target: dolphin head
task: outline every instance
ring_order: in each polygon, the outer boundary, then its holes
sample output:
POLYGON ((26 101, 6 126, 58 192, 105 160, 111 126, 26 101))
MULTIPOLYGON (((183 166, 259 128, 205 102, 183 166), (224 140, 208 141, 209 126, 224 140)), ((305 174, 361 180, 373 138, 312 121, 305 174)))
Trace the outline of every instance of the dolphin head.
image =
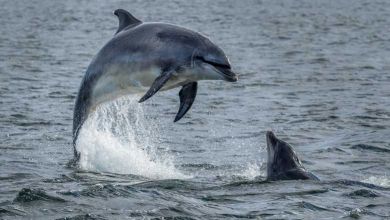
POLYGON ((202 37, 202 44, 198 47, 194 48, 190 61, 191 64, 187 72, 191 74, 190 78, 194 78, 198 80, 224 80, 230 82, 236 82, 238 79, 238 75, 232 71, 230 62, 223 50, 213 43, 206 37, 202 37))
POLYGON ((210 42, 203 47, 199 50, 195 50, 194 56, 192 58, 193 66, 194 70, 193 71, 199 79, 220 79, 231 82, 236 82, 238 79, 238 75, 231 70, 231 65, 228 58, 220 48, 214 44, 210 42))
POLYGON ((222 49, 215 44, 207 37, 199 33, 180 27, 168 25, 165 25, 163 30, 158 30, 157 37, 164 45, 163 47, 165 56, 167 56, 166 51, 170 51, 169 55, 174 57, 175 61, 181 61, 175 63, 180 67, 176 69, 178 76, 187 80, 187 81, 210 80, 223 80, 231 82, 236 82, 238 79, 238 75, 232 71, 230 62, 222 49))
POLYGON ((303 166, 300 161, 290 144, 277 138, 273 132, 269 131, 266 133, 268 158, 267 167, 267 179, 275 179, 279 176, 283 176, 286 173, 293 170, 300 169, 304 170, 303 166))

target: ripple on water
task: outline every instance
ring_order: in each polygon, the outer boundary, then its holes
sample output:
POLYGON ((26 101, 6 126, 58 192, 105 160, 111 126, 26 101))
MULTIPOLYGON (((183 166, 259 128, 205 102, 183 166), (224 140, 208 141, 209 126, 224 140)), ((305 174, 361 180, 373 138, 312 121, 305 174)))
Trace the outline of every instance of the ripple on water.
POLYGON ((55 219, 58 220, 105 220, 109 218, 106 218, 100 215, 90 214, 82 214, 84 215, 79 215, 67 217, 55 219))
POLYGON ((23 203, 25 203, 37 201, 58 202, 66 202, 66 200, 62 199, 62 198, 50 195, 49 195, 42 189, 37 189, 23 188, 23 189, 19 191, 15 199, 14 198, 14 202, 23 203))
POLYGON ((68 196, 79 197, 96 197, 104 198, 125 197, 129 197, 134 194, 136 190, 130 186, 121 186, 109 184, 95 184, 95 185, 87 187, 87 188, 80 191, 71 191, 59 192, 60 194, 68 196))
POLYGON ((301 201, 303 202, 299 202, 297 205, 302 208, 309 209, 313 211, 333 211, 333 210, 317 205, 314 204, 306 201, 301 201))
POLYGON ((23 216, 27 215, 27 212, 26 212, 20 208, 16 207, 13 205, 6 205, 8 206, 4 206, 0 207, 0 217, 5 216, 14 216, 12 217, 19 216, 23 216))
POLYGON ((364 189, 360 189, 348 193, 344 193, 343 195, 348 197, 357 198, 357 197, 372 198, 378 197, 381 195, 373 190, 364 189))
POLYGON ((353 149, 363 151, 371 151, 381 153, 390 153, 390 149, 384 148, 379 147, 365 144, 356 144, 358 145, 354 145, 350 148, 353 149))

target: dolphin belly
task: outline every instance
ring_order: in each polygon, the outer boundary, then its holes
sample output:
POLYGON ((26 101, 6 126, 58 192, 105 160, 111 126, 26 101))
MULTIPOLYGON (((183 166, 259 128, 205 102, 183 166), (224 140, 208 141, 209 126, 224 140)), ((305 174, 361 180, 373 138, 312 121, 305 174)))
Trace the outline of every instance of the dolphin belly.
MULTIPOLYGON (((134 68, 134 66, 126 65, 116 65, 108 69, 97 81, 95 85, 92 90, 90 106, 94 107, 105 102, 116 99, 122 96, 127 95, 138 94, 146 92, 150 87, 154 81, 161 73, 161 68, 154 66, 150 66, 146 68, 134 68)), ((182 85, 187 81, 178 77, 172 77, 162 88, 161 90, 168 90, 182 85)))
POLYGON ((158 68, 150 68, 142 70, 135 70, 131 68, 116 66, 113 68, 111 68, 107 71, 99 78, 94 86, 93 86, 91 94, 91 105, 94 106, 127 94, 135 94, 145 92, 148 88, 153 80, 158 74, 158 68))

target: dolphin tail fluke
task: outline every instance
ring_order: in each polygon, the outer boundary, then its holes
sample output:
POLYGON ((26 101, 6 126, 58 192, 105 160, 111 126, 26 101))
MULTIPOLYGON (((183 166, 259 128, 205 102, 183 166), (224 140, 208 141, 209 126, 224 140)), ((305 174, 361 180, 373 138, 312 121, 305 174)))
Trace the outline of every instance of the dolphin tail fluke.
POLYGON ((164 85, 170 78, 174 72, 174 70, 169 70, 161 73, 161 75, 157 77, 150 88, 146 93, 139 101, 139 103, 143 102, 148 99, 161 89, 164 85))
POLYGON ((187 112, 191 107, 195 99, 197 91, 197 82, 190 82, 192 83, 188 83, 183 86, 179 93, 180 101, 180 105, 179 110, 174 120, 174 122, 176 122, 182 118, 187 112))

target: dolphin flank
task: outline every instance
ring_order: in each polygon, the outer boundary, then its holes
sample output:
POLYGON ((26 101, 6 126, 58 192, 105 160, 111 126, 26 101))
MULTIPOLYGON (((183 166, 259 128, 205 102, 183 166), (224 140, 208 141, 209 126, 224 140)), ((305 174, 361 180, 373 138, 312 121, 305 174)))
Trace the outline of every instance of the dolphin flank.
POLYGON ((165 23, 147 22, 142 22, 123 9, 118 9, 113 13, 119 18, 119 26, 113 38, 107 42, 94 58, 88 67, 80 86, 75 105, 73 121, 73 143, 76 162, 79 155, 76 148, 77 137, 84 122, 97 105, 117 98, 123 95, 145 93, 139 102, 144 102, 160 90, 167 90, 177 87, 182 87, 179 93, 180 101, 179 110, 174 120, 175 122, 181 119, 191 107, 195 99, 197 90, 197 80, 223 80, 231 82, 237 81, 237 74, 232 71, 230 63, 224 52, 206 37, 194 31, 181 27, 165 23))
POLYGON ((296 180, 300 179, 304 180, 309 179, 315 180, 319 180, 316 176, 309 172, 305 169, 291 145, 286 142, 279 139, 275 136, 273 132, 268 131, 266 135, 267 143, 268 162, 267 163, 267 180, 273 181, 280 180, 296 180))

